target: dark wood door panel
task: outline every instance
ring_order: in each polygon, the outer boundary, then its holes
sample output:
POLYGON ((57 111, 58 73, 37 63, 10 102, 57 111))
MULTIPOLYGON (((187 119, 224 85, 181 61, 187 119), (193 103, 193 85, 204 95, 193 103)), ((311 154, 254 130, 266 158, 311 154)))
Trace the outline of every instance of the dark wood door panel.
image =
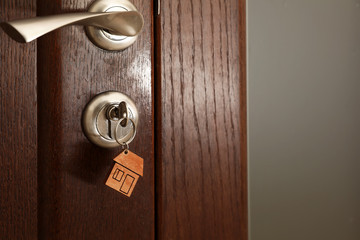
MULTIPOLYGON (((37 121, 36 86, 37 82, 36 75, 36 43, 24 45, 15 42, 6 36, 4 32, 0 31, 0 109, 0 239, 37 239, 37 233, 37 121)), ((23 1, 0 1, 0 18, 2 21, 11 19, 36 16, 36 0, 25 0, 23 1)))
POLYGON ((158 67, 159 86, 161 86, 161 96, 158 119, 161 123, 157 126, 161 131, 161 136, 158 136, 158 190, 158 231, 160 239, 247 239, 246 182, 246 139, 245 32, 245 1, 231 0, 221 0, 217 1, 207 0, 198 1, 192 0, 176 0, 174 1, 162 1, 162 11, 159 26, 162 32, 157 36, 162 40, 157 48, 161 58, 161 71, 158 67))
MULTIPOLYGON (((90 42, 82 27, 68 27, 45 36, 38 41, 39 111, 39 233, 40 239, 154 239, 154 177, 152 99, 152 46, 151 42, 152 26, 152 3, 148 1, 133 1, 145 18, 144 30, 135 44, 127 50, 120 52, 110 52, 99 49, 90 42), (89 143, 83 134, 80 123, 82 111, 88 101, 97 94, 108 90, 115 90, 127 94, 135 101, 140 113, 140 120, 137 137, 130 145, 131 150, 144 158, 144 177, 140 179, 130 199, 108 187, 104 184, 113 165, 113 158, 120 153, 120 149, 112 150, 101 149, 89 143)), ((68 0, 48 2, 50 1, 39 1, 39 15, 45 15, 68 11, 85 11, 92 1, 72 1, 68 0)))
MULTIPOLYGON (((74 26, 55 31, 33 43, 23 45, 14 42, 1 31, 1 57, 0 120, 1 148, 0 155, 1 179, 0 220, 0 239, 154 239, 157 228, 159 239, 247 239, 246 164, 245 6, 245 0, 214 1, 208 0, 188 0, 162 1, 162 9, 156 31, 157 54, 153 55, 152 1, 134 0, 135 5, 144 16, 145 27, 137 42, 127 50, 120 52, 110 52, 99 49, 88 40, 82 27, 74 26), (145 159, 144 177, 139 180, 130 199, 104 185, 113 163, 113 158, 121 151, 101 149, 88 142, 81 130, 81 114, 87 102, 97 94, 110 89, 128 94, 135 102, 140 112, 140 122, 137 136, 130 149, 145 159), (157 66, 157 102, 156 108, 157 132, 157 226, 155 226, 154 151, 153 57, 157 66)), ((59 0, 55 1, 38 0, 35 7, 35 1, 25 0, 20 3, 7 0, 0 4, 1 9, 6 9, 1 16, 2 20, 12 19, 36 15, 46 15, 68 12, 85 11, 92 1, 59 0)))

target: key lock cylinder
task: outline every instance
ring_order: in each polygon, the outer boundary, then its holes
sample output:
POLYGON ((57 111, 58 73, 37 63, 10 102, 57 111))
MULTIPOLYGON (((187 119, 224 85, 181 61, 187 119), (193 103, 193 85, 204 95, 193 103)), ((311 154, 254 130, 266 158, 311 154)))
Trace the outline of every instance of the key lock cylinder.
POLYGON ((128 197, 130 197, 139 178, 143 176, 144 163, 144 159, 133 152, 130 151, 128 146, 135 136, 138 122, 138 111, 133 101, 127 96, 119 92, 109 91, 100 94, 94 97, 86 106, 83 112, 82 119, 82 128, 87 138, 93 143, 101 147, 108 148, 119 148, 119 145, 123 147, 123 151, 113 159, 114 163, 109 175, 105 184, 109 187, 123 194, 128 197))
POLYGON ((115 148, 121 145, 127 148, 129 143, 135 138, 138 121, 138 111, 133 101, 126 95, 119 92, 109 91, 100 94, 94 97, 86 106, 82 115, 82 126, 85 136, 93 143, 98 146, 106 148, 115 148))

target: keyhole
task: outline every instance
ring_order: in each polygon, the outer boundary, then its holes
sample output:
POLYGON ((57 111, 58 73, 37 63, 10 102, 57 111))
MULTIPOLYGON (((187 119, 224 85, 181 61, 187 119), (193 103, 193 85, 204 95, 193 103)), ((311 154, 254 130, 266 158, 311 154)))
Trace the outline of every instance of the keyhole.
POLYGON ((109 106, 107 112, 107 119, 114 121, 117 121, 121 119, 122 118, 124 118, 121 123, 122 128, 123 127, 126 127, 128 120, 128 110, 127 106, 125 102, 121 102, 119 105, 115 105, 115 104, 109 106))
POLYGON ((115 136, 113 132, 114 129, 119 120, 123 119, 120 123, 120 124, 122 127, 126 127, 128 123, 128 110, 127 105, 124 101, 119 104, 120 105, 114 104, 110 105, 107 110, 106 112, 106 116, 108 120, 108 134, 110 138, 113 138, 115 136))
POLYGON ((108 114, 108 119, 114 121, 116 121, 120 120, 120 111, 118 107, 114 105, 112 105, 109 107, 108 114))

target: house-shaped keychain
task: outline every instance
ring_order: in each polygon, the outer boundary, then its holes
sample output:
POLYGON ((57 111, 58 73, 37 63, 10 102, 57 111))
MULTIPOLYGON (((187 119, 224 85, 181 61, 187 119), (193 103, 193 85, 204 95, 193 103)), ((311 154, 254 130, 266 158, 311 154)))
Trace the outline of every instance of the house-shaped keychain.
POLYGON ((125 150, 117 156, 114 160, 116 162, 106 182, 106 185, 112 188, 129 197, 130 197, 135 186, 138 180, 139 176, 143 176, 143 158, 142 158, 128 150, 125 150))

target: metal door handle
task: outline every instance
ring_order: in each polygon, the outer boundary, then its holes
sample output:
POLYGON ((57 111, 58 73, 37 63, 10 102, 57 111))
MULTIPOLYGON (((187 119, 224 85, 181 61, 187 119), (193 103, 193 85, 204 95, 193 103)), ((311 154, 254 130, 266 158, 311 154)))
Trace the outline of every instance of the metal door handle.
POLYGON ((15 40, 19 42, 29 42, 54 30, 69 25, 79 25, 99 27, 105 29, 114 34, 126 36, 136 36, 141 30, 143 26, 143 19, 141 13, 134 11, 127 12, 96 13, 74 13, 32 18, 12 21, 2 23, 1 25, 7 34, 15 40))
MULTIPOLYGON (((70 25, 83 25, 88 27, 86 29, 91 40, 100 47, 109 50, 122 50, 120 49, 112 49, 112 47, 103 46, 99 46, 97 38, 106 38, 111 41, 115 41, 123 40, 127 37, 136 37, 142 30, 144 23, 143 17, 128 0, 96 0, 89 9, 89 12, 81 13, 72 13, 24 19, 1 23, 1 26, 8 35, 16 41, 25 43, 33 40, 59 28, 70 25), (92 32, 96 29, 99 31, 92 32)), ((130 45, 134 42, 132 41, 130 45)))

